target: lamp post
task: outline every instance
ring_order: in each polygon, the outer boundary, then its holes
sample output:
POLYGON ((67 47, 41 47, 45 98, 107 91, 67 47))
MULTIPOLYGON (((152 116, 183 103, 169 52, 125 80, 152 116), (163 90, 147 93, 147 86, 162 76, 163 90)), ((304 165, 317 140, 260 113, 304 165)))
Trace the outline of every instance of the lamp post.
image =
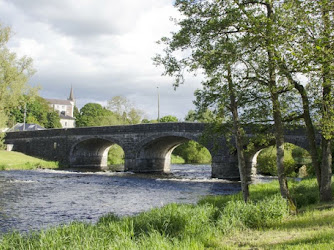
POLYGON ((25 129, 26 125, 25 127, 26 121, 26 108, 27 104, 25 102, 24 109, 24 118, 23 131, 25 131, 25 129))
POLYGON ((160 98, 159 87, 157 87, 158 102, 158 123, 160 119, 160 98))

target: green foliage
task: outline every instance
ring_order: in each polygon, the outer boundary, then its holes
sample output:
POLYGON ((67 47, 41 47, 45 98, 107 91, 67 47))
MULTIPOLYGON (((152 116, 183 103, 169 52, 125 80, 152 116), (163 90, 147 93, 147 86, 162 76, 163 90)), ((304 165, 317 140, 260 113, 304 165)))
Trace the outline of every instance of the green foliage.
POLYGON ((228 232, 232 230, 248 228, 261 228, 270 226, 279 222, 288 215, 288 208, 286 200, 279 195, 276 195, 269 198, 266 198, 256 203, 250 201, 247 203, 241 200, 228 201, 225 207, 218 222, 218 226, 222 228, 223 231, 228 232))
POLYGON ((36 89, 30 88, 28 85, 28 81, 34 72, 32 65, 32 59, 27 57, 17 58, 16 54, 9 51, 6 45, 9 41, 11 35, 11 31, 9 27, 4 27, 0 22, 0 128, 6 127, 10 112, 14 108, 18 107, 22 103, 24 102, 24 95, 34 96, 36 89))
POLYGON ((79 118, 80 114, 80 112, 78 108, 76 107, 78 106, 74 106, 73 111, 73 115, 75 118, 79 118))
POLYGON ((0 133, 0 150, 5 149, 4 139, 5 135, 5 133, 1 132, 0 133))
POLYGON ((55 111, 51 111, 47 113, 47 122, 48 123, 44 124, 45 128, 62 128, 62 126, 60 122, 59 114, 55 111))
MULTIPOLYGON (((299 147, 289 143, 285 143, 284 156, 284 161, 285 173, 287 176, 296 177, 298 172, 299 167, 304 164, 310 164, 310 157, 307 151, 299 147)), ((257 161, 257 168, 259 173, 264 174, 277 176, 276 157, 276 149, 272 146, 262 150, 258 156, 257 161)))
POLYGON ((145 118, 141 121, 142 124, 146 124, 150 123, 150 120, 149 120, 145 118))
MULTIPOLYGON (((276 246, 282 249, 294 247, 313 248, 317 249, 324 244, 331 249, 333 245, 332 240, 334 221, 334 209, 322 209, 333 204, 324 204, 321 211, 313 211, 308 206, 306 212, 296 216, 288 216, 288 209, 287 202, 279 194, 279 186, 277 180, 270 183, 249 186, 252 200, 247 203, 243 203, 241 194, 221 196, 210 196, 203 199, 196 205, 171 204, 132 216, 120 217, 114 214, 102 216, 96 224, 81 223, 75 222, 41 231, 22 235, 15 233, 4 235, 0 240, 0 244, 3 249, 134 249, 233 249, 242 247, 253 248, 271 248, 276 246), (310 232, 316 232, 321 234, 315 236, 310 232), (301 235, 299 240, 295 235, 301 235), (323 230, 327 230, 324 235, 323 230)), ((288 183, 292 186, 292 196, 296 199, 296 190, 301 191, 305 188, 307 192, 317 189, 315 178, 305 181, 288 183)), ((307 199, 303 206, 314 202, 311 199, 307 199)))
POLYGON ((178 121, 177 117, 170 115, 166 115, 168 116, 165 116, 159 119, 159 122, 165 123, 168 122, 178 122, 178 121))
POLYGON ((204 147, 198 143, 194 141, 191 141, 184 143, 176 148, 174 149, 173 154, 182 157, 185 161, 187 163, 202 163, 200 164, 206 163, 210 163, 211 161, 211 155, 209 151, 204 147))
POLYGON ((124 164, 124 152, 122 148, 118 145, 117 144, 113 144, 110 148, 108 154, 108 165, 113 165, 124 164))
POLYGON ((185 121, 192 122, 196 122, 194 121, 201 122, 211 122, 216 118, 212 111, 208 109, 205 109, 205 111, 197 112, 193 110, 190 110, 186 116, 185 119, 185 121))
POLYGON ((171 157, 171 163, 174 164, 184 164, 185 162, 185 160, 181 157, 177 155, 172 154, 171 157))
POLYGON ((48 103, 44 98, 37 96, 33 98, 26 97, 24 98, 26 99, 25 104, 11 110, 10 115, 10 121, 12 121, 11 125, 15 125, 17 123, 24 123, 24 113, 26 107, 26 112, 27 116, 26 119, 26 123, 38 124, 43 127, 48 128, 61 128, 60 120, 59 116, 57 112, 52 110, 48 103))
POLYGON ((96 103, 89 103, 84 106, 80 109, 80 114, 77 118, 76 122, 76 126, 78 127, 97 126, 114 125, 118 124, 118 122, 120 118, 115 114, 109 110, 96 103))
POLYGON ((298 209, 299 208, 304 207, 308 205, 315 204, 319 202, 319 189, 317 184, 314 179, 304 179, 300 182, 291 181, 291 185, 290 183, 291 189, 291 194, 298 209))
POLYGON ((108 102, 108 109, 110 110, 121 118, 119 121, 119 124, 137 124, 141 122, 144 113, 142 110, 135 108, 133 104, 126 98, 122 96, 115 96, 110 100, 108 102))

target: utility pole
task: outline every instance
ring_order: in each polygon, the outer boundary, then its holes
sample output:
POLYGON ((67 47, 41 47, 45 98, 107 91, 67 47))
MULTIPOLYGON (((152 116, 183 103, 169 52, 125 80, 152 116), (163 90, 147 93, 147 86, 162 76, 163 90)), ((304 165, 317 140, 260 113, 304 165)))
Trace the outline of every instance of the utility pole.
POLYGON ((160 98, 159 87, 157 87, 158 101, 158 123, 160 119, 160 98))
POLYGON ((26 121, 26 108, 27 104, 25 102, 24 111, 24 118, 23 131, 25 131, 25 129, 26 125, 25 127, 26 121))

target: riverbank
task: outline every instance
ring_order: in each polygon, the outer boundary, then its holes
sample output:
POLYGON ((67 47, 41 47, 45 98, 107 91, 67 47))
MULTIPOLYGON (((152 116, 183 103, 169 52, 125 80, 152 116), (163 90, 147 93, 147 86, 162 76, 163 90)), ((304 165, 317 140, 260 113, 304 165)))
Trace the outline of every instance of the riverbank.
POLYGON ((33 157, 18 152, 10 151, 0 150, 0 170, 28 170, 40 168, 49 168, 54 169, 58 168, 58 163, 56 162, 46 161, 33 157))
POLYGON ((278 184, 275 180, 273 183, 250 185, 251 202, 247 205, 242 202, 240 194, 236 195, 206 197, 199 201, 197 205, 182 205, 172 204, 133 216, 124 217, 120 218, 111 214, 103 217, 95 224, 76 222, 27 235, 13 234, 5 235, 0 242, 0 249, 202 249, 206 248, 217 249, 255 248, 298 249, 334 249, 334 203, 319 204, 315 178, 296 182, 290 182, 290 189, 299 211, 298 215, 289 215, 286 202, 280 197, 278 184))

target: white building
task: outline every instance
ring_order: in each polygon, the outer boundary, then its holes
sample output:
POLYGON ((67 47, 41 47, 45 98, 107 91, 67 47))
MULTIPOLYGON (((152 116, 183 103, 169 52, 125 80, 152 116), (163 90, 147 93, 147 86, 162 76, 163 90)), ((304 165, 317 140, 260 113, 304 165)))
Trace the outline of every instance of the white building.
POLYGON ((75 119, 73 113, 74 111, 75 101, 73 93, 73 88, 71 87, 70 95, 68 99, 67 100, 53 99, 45 99, 48 101, 51 108, 59 113, 60 118, 60 122, 63 128, 74 128, 75 126, 75 119))

